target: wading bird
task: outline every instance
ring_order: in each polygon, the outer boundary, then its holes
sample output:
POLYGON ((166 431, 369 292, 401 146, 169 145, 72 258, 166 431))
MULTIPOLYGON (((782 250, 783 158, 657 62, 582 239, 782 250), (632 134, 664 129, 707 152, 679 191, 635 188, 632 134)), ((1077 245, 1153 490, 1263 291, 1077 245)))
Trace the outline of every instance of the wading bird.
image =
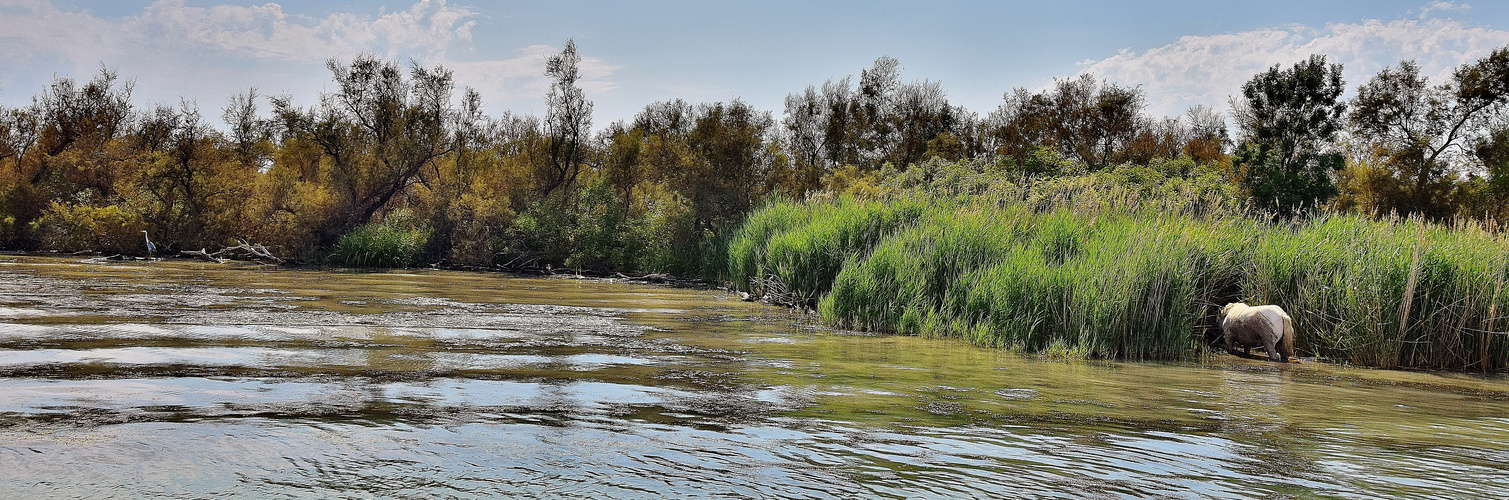
POLYGON ((149 253, 149 260, 152 259, 153 255, 156 251, 156 246, 150 240, 148 236, 148 232, 146 230, 142 230, 146 246, 149 253))

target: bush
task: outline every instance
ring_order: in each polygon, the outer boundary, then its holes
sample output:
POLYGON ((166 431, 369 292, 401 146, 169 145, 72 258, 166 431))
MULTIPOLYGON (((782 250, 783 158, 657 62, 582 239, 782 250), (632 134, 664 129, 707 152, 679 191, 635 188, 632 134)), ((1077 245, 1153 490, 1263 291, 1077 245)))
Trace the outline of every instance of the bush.
MULTIPOLYGON (((32 229, 42 240, 44 247, 68 252, 83 251, 135 255, 147 255, 147 249, 141 233, 146 227, 139 214, 125 210, 115 205, 100 207, 84 204, 66 204, 53 201, 38 219, 32 222, 32 229)), ((159 241, 159 251, 164 250, 159 241)))
POLYGON ((557 190, 548 197, 535 202, 518 216, 509 234, 511 241, 506 255, 516 261, 602 272, 615 270, 631 272, 644 269, 656 260, 654 251, 664 251, 664 241, 654 237, 646 217, 634 217, 604 177, 591 177, 584 180, 579 188, 557 190))
POLYGON ((376 223, 370 223, 340 237, 335 248, 327 257, 327 262, 339 265, 367 268, 400 268, 407 267, 417 262, 425 247, 429 236, 428 229, 409 224, 403 214, 396 214, 376 223))
POLYGON ((923 214, 927 204, 905 201, 886 203, 876 201, 860 202, 846 197, 832 203, 817 204, 801 208, 789 202, 778 202, 752 216, 734 235, 729 245, 730 274, 738 286, 759 293, 765 292, 753 283, 753 279, 775 277, 800 301, 814 301, 827 292, 846 261, 863 256, 885 236, 902 226, 913 222, 923 214))

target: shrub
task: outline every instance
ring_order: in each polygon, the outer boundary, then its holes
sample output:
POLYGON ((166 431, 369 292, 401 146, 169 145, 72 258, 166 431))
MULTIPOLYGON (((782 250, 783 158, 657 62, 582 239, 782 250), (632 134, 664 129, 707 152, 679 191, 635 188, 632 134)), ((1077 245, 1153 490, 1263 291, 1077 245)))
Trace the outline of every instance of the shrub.
POLYGON ((429 230, 407 222, 407 218, 402 213, 391 215, 380 222, 364 225, 340 237, 336 246, 326 259, 330 263, 354 267, 373 268, 402 268, 414 264, 422 253, 429 237, 429 230))
POLYGON ((53 201, 38 219, 32 222, 33 232, 39 235, 45 247, 69 252, 82 251, 136 255, 147 255, 147 250, 141 233, 146 227, 140 215, 113 205, 98 207, 86 204, 69 204, 53 201))

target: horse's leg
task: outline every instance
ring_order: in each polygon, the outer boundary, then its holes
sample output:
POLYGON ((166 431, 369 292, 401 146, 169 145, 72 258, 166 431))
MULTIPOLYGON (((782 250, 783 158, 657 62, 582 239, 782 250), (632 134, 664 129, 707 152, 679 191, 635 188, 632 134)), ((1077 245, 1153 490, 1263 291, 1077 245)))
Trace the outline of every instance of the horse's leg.
POLYGON ((1271 337, 1264 340, 1268 359, 1271 361, 1280 361, 1281 359, 1277 349, 1277 339, 1271 337))
POLYGON ((1225 347, 1228 353, 1232 355, 1239 355, 1233 344, 1233 339, 1231 335, 1227 334, 1225 337, 1225 347))

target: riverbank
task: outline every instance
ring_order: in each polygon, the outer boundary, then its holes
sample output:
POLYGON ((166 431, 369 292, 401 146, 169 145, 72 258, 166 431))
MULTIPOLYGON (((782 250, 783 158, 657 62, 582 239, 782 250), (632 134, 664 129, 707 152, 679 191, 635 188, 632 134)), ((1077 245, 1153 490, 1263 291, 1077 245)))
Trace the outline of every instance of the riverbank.
MULTIPOLYGON (((1058 359, 1180 360, 1197 356, 1219 333, 1215 312, 1228 302, 1281 305, 1294 317, 1299 355, 1357 366, 1502 373, 1509 370, 1508 313, 1509 244, 1500 229, 1468 221, 1443 226, 1418 220, 1324 213, 1303 220, 1281 220, 1251 211, 1219 170, 1185 160, 1141 166, 1124 165, 1097 172, 1032 177, 981 162, 930 162, 901 171, 885 170, 833 183, 836 191, 802 200, 777 200, 751 213, 735 228, 641 249, 629 261, 665 261, 624 276, 608 270, 584 270, 588 276, 624 279, 639 276, 709 288, 725 283, 754 297, 814 310, 831 326, 871 332, 961 338, 979 344, 1058 359)), ((443 263, 424 267, 532 273, 585 272, 561 267, 511 268, 512 259, 485 267, 443 263)), ((368 243, 349 253, 372 256, 391 245, 368 243)), ((373 238, 380 243, 403 238, 373 238)))

